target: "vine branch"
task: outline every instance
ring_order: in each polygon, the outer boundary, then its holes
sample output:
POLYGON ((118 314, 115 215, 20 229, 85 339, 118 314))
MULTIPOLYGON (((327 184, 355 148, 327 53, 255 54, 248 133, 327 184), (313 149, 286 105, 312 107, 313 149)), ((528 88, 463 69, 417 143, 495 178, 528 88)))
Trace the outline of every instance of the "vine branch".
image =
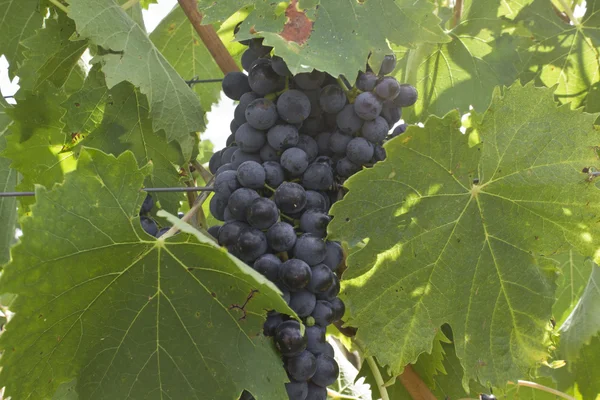
POLYGON ((519 386, 528 387, 553 394, 560 397, 570 400, 576 400, 575 398, 569 395, 549 387, 533 382, 522 380, 520 380, 516 383, 510 381, 507 383, 519 386))
POLYGON ((224 74, 231 72, 240 71, 237 65, 212 26, 210 25, 201 25, 203 16, 198 9, 196 0, 178 0, 179 4, 190 22, 211 54, 216 63, 224 74))
POLYGON ((407 365, 402 373, 398 377, 399 380, 409 393, 413 400, 436 400, 436 398, 418 374, 414 370, 411 365, 407 365))
POLYGON ((461 19, 463 10, 463 0, 456 0, 453 11, 453 19, 452 28, 456 27, 459 23, 461 19))
POLYGON ((384 381, 378 366, 373 357, 369 355, 366 360, 372 372, 377 385, 381 396, 381 400, 390 400, 384 381))

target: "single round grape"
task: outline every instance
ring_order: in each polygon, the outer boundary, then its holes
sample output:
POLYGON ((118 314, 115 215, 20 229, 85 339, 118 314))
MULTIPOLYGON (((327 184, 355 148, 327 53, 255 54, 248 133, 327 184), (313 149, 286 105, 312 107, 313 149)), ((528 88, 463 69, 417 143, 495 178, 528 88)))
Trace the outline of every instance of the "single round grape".
POLYGON ((172 228, 170 227, 163 227, 156 233, 155 237, 158 238, 159 238, 166 233, 172 228))
POLYGON ((233 154, 231 160, 231 168, 236 169, 245 161, 251 161, 262 162, 260 155, 252 152, 246 152, 238 148, 233 154))
POLYGON ((276 252, 284 252, 292 249, 296 241, 297 237, 295 232, 293 226, 285 222, 278 222, 271 226, 268 230, 266 235, 269 246, 276 252))
POLYGON ((386 151, 382 146, 378 145, 377 144, 374 148, 374 155, 372 161, 373 163, 385 160, 386 156, 386 151))
POLYGON ((234 112, 234 121, 238 127, 247 122, 245 114, 245 107, 244 107, 240 104, 239 104, 235 107, 234 112))
POLYGON ((226 74, 222 82, 222 89, 226 96, 233 100, 239 100, 243 94, 251 91, 247 76, 241 72, 231 72, 226 74))
POLYGON ((360 166, 353 163, 346 157, 340 159, 336 164, 336 171, 338 175, 345 178, 349 177, 360 170, 360 166))
POLYGON ((332 133, 329 139, 329 148, 334 154, 338 154, 343 155, 346 153, 346 148, 349 142, 352 140, 352 136, 345 134, 337 130, 332 133))
POLYGON ((334 281, 333 275, 334 275, 333 271, 329 267, 324 264, 316 264, 312 269, 311 281, 309 283, 306 288, 310 291, 314 293, 318 293, 326 291, 330 288, 334 281))
POLYGON ((312 190, 306 190, 307 201, 306 206, 306 210, 317 210, 327 212, 329 208, 329 201, 324 195, 319 192, 312 190))
POLYGON ((262 61, 253 65, 250 69, 248 77, 249 86, 253 91, 262 96, 282 90, 285 85, 285 79, 279 75, 272 69, 270 60, 261 59, 262 61))
POLYGON ((285 384, 286 392, 288 396, 288 400, 306 400, 308 393, 308 382, 297 382, 293 381, 285 384))
POLYGON ((418 94, 417 89, 413 86, 409 84, 401 84, 398 94, 393 101, 396 106, 401 107, 409 107, 415 104, 418 98, 418 94))
POLYGON ((233 145, 231 146, 226 148, 222 150, 221 157, 221 165, 227 164, 232 162, 232 158, 234 153, 238 150, 238 146, 237 145, 233 145))
MULTIPOLYGON (((234 138, 235 132, 239 127, 242 124, 238 124, 236 120, 234 118, 230 123, 230 132, 233 134, 229 136, 234 138)), ((229 145, 230 144, 226 145, 229 146, 229 145)))
POLYGON ((334 383, 337 379, 339 374, 339 367, 335 359, 327 355, 322 354, 316 357, 316 363, 317 367, 315 373, 311 379, 311 382, 315 384, 325 388, 330 385, 334 383))
POLYGON ((146 214, 150 212, 154 206, 154 200, 150 194, 147 194, 144 200, 140 210, 140 214, 146 214))
POLYGON ((299 381, 308 381, 314 374, 316 370, 316 360, 315 356, 311 353, 305 350, 299 354, 293 357, 287 359, 285 365, 287 371, 292 379, 299 381))
MULTIPOLYGON (((313 354, 313 355, 317 356, 321 354, 324 354, 329 356, 333 358, 335 353, 333 348, 329 343, 325 342, 321 343, 317 343, 314 347, 314 348, 310 350, 313 354)), ((319 325, 314 325, 317 326, 319 325)))
POLYGON ((354 105, 354 110, 356 114, 362 119, 366 121, 372 120, 376 118, 381 112, 382 108, 382 104, 375 94, 369 92, 365 92, 358 95, 355 100, 354 105))
POLYGON ((302 290, 294 292, 292 291, 289 304, 290 308, 301 318, 308 317, 313 311, 315 307, 316 303, 316 295, 306 290, 302 290))
POLYGON ((220 231, 221 225, 216 225, 209 227, 207 231, 215 240, 218 240, 218 236, 220 231))
POLYGON ((228 198, 218 194, 214 194, 211 199, 209 204, 209 208, 212 215, 218 220, 223 221, 225 220, 224 215, 225 210, 228 204, 228 198))
POLYGON ((283 169, 279 163, 274 161, 268 161, 262 164, 265 171, 266 176, 265 183, 270 187, 275 189, 283 183, 285 179, 285 173, 283 169))
POLYGON ((288 172, 290 176, 294 177, 302 175, 307 168, 309 163, 308 159, 308 155, 303 150, 293 147, 288 149, 283 152, 280 159, 280 163, 284 170, 288 172))
POLYGON ((332 276, 334 277, 333 284, 325 292, 321 292, 316 294, 318 300, 320 300, 333 301, 338 295, 340 291, 340 284, 339 280, 335 274, 332 276))
POLYGON ((332 153, 329 147, 329 145, 330 139, 332 134, 329 132, 322 132, 317 135, 316 140, 319 151, 319 155, 331 155, 332 153))
POLYGON ((267 134, 267 138, 269 145, 277 151, 281 151, 295 146, 298 142, 299 138, 299 134, 297 129, 295 126, 288 124, 283 124, 281 125, 276 125, 269 129, 267 134))
POLYGON ((216 194, 220 196, 228 199, 231 194, 241 186, 237 178, 237 171, 227 170, 229 171, 224 171, 216 176, 215 181, 213 186, 216 194))
POLYGON ((222 150, 219 150, 212 155, 209 161, 209 169, 212 174, 216 174, 217 169, 221 166, 221 158, 222 150))
POLYGON ((281 354, 286 357, 291 357, 300 353, 306 349, 306 338, 301 333, 301 326, 296 320, 289 320, 281 323, 275 330, 275 343, 281 354))
POLYGON ((292 258, 284 262, 279 269, 279 279, 292 291, 300 290, 309 284, 311 277, 312 271, 309 265, 305 262, 296 258, 292 258))
POLYGON ((390 135, 390 138, 392 138, 400 135, 405 132, 408 126, 406 123, 402 123, 395 127, 393 131, 390 135))
POLYGON ((304 400, 327 400, 328 396, 327 395, 327 388, 318 386, 311 382, 308 382, 308 392, 307 396, 304 400))
POLYGON ((263 146, 259 152, 260 157, 263 162, 270 161, 279 161, 280 156, 274 148, 272 147, 271 147, 268 143, 263 146))
POLYGON ((335 84, 330 84, 321 89, 319 99, 319 103, 322 110, 328 113, 337 113, 342 110, 345 105, 346 105, 347 99, 346 95, 344 91, 339 85, 335 84))
POLYGON ((379 81, 375 88, 375 93, 381 98, 385 100, 392 100, 396 98, 400 92, 400 85, 397 80, 393 77, 385 77, 379 81))
POLYGON ((373 120, 364 122, 361 132, 363 137, 372 143, 376 144, 382 142, 386 137, 389 131, 389 126, 386 120, 383 117, 379 116, 373 120))
POLYGON ((218 168, 216 174, 217 175, 218 175, 226 171, 230 171, 229 170, 235 171, 235 168, 234 168, 232 163, 226 163, 218 168))
POLYGON ((313 162, 306 170, 303 175, 302 181, 302 185, 307 189, 314 190, 326 190, 330 188, 333 184, 334 180, 333 171, 331 167, 324 163, 313 162))
MULTIPOLYGON (((277 312, 273 311, 269 311, 265 322, 263 325, 263 334, 266 336, 274 336, 277 327, 285 320, 283 315, 277 312)), ((261 259, 259 258, 255 263, 261 259)), ((261 256, 261 258, 263 257, 265 256, 261 256)))
POLYGON ((241 150, 247 152, 254 152, 259 151, 266 141, 266 136, 263 132, 258 130, 254 128, 248 123, 243 123, 237 131, 235 135, 236 143, 241 150))
POLYGON ((325 343, 325 339, 326 329, 318 325, 313 325, 305 328, 305 336, 307 340, 307 350, 314 354, 317 349, 318 349, 320 344, 325 343))
POLYGON ((270 46, 266 46, 263 44, 264 38, 252 38, 248 43, 249 48, 251 49, 257 54, 261 57, 263 57, 269 54, 273 48, 270 46))
POLYGON ((390 55, 386 55, 383 60, 379 71, 379 75, 385 75, 389 74, 395 69, 397 60, 396 59, 396 55, 392 54, 390 55))
POLYGON ((319 150, 317 142, 311 137, 307 135, 300 135, 298 142, 295 147, 302 149, 307 155, 310 163, 318 156, 319 150))
POLYGON ((341 132, 351 135, 357 132, 362 128, 363 120, 356 114, 354 104, 348 104, 337 114, 336 121, 337 125, 341 132))
POLYGON ((277 56, 273 56, 271 60, 273 60, 271 64, 274 71, 279 75, 285 77, 289 76, 291 74, 286 63, 285 62, 281 57, 277 56))
POLYGON ((321 211, 313 210, 306 210, 302 215, 300 219, 300 228, 303 232, 308 233, 314 234, 316 236, 324 238, 327 234, 327 227, 330 221, 329 216, 325 213, 321 211))
POLYGON ((294 257, 304 261, 311 267, 320 263, 325 259, 326 253, 326 243, 319 237, 309 233, 305 233, 297 238, 293 251, 294 257))
POLYGON ((260 197, 258 193, 254 190, 247 188, 240 188, 233 192, 229 198, 227 205, 228 205, 228 208, 235 219, 240 220, 245 220, 247 209, 254 200, 260 197))
POLYGON ((358 89, 364 92, 369 92, 374 89, 377 82, 377 77, 374 73, 370 72, 360 72, 357 78, 355 85, 358 89))
POLYGON ((346 156, 349 160, 355 164, 359 165, 363 165, 367 163, 372 159, 374 152, 374 147, 370 142, 360 136, 351 140, 348 145, 347 150, 346 156))
POLYGON ((155 236, 158 232, 158 227, 156 223, 152 218, 145 216, 141 216, 140 218, 140 222, 143 230, 147 233, 152 236, 155 236))
MULTIPOLYGON (((235 133, 233 133, 229 135, 226 140, 226 146, 229 147, 235 144, 235 133)), ((235 128, 237 129, 239 126, 235 128)))
POLYGON ((249 227, 249 225, 243 222, 239 221, 231 221, 224 224, 219 231, 218 241, 221 246, 227 247, 235 245, 241 233, 249 227))
POLYGON ((334 312, 334 321, 337 321, 342 319, 345 313, 345 305, 343 301, 338 297, 334 298, 330 303, 334 312))
POLYGON ((239 101, 238 106, 241 106, 241 109, 244 114, 244 118, 245 116, 245 111, 248 106, 254 101, 261 98, 257 93, 253 92, 247 92, 242 95, 239 101))
POLYGON ((259 55, 255 53, 252 49, 246 49, 242 55, 241 59, 241 63, 244 70, 249 72, 254 62, 258 59, 259 59, 259 55))
POLYGON ((292 182, 285 182, 276 189, 274 196, 275 202, 282 212, 287 213, 294 213, 304 209, 306 202, 306 193, 304 188, 299 184, 292 182))
POLYGON ((338 269, 342 262, 344 257, 343 248, 339 242, 331 241, 326 241, 326 256, 323 262, 328 267, 334 272, 338 269))
POLYGON ((264 230, 269 228, 279 220, 279 211, 275 203, 271 199, 261 197, 254 200, 247 209, 246 218, 250 225, 258 229, 264 230))
POLYGON ((285 92, 280 95, 277 101, 277 110, 282 119, 290 123, 300 123, 309 117, 311 110, 311 106, 309 98, 301 91, 292 89, 285 92))
POLYGON ((272 254, 265 254, 256 259, 253 265, 254 270, 255 270, 263 275, 271 281, 277 281, 279 274, 279 270, 282 264, 279 258, 272 254))
POLYGON ((245 118, 250 125, 256 129, 265 130, 273 126, 279 117, 277 111, 275 104, 270 100, 264 98, 260 98, 251 102, 245 109, 245 118))
POLYGON ((266 253, 268 247, 265 235, 259 230, 255 228, 248 228, 241 233, 236 244, 236 250, 239 258, 246 262, 252 262, 262 255, 266 253))
POLYGON ((401 119, 402 113, 402 109, 396 106, 393 102, 388 100, 388 101, 383 102, 382 110, 380 115, 388 122, 389 126, 395 125, 401 119))
POLYGON ((309 117, 304 121, 302 126, 299 130, 299 133, 314 137, 325 129, 325 120, 321 117, 309 117))
POLYGON ((323 327, 326 327, 331 324, 334 320, 334 313, 333 309, 331 305, 328 301, 322 300, 318 300, 313 311, 311 315, 314 319, 316 324, 323 327))
MULTIPOLYGON (((228 206, 225 210, 224 214, 225 222, 229 222, 238 220, 231 214, 229 208, 228 206)), ((242 221, 240 222, 244 222, 246 221, 242 221)))
POLYGON ((240 184, 245 187, 253 189, 259 189, 264 187, 266 176, 265 170, 261 164, 255 161, 245 161, 238 167, 237 172, 237 178, 240 184))
POLYGON ((302 73, 298 74, 294 77, 294 81, 299 88, 306 90, 314 90, 319 88, 323 83, 325 81, 326 75, 325 73, 315 70, 311 71, 313 72, 307 73, 302 73))

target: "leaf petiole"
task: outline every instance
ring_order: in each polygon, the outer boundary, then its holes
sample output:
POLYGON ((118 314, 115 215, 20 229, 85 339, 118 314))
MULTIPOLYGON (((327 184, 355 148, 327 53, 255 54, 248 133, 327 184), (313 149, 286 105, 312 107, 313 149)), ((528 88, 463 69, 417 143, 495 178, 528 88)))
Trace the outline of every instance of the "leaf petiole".
POLYGON ((63 4, 58 0, 49 0, 52 4, 64 12, 68 14, 69 12, 69 8, 63 4))

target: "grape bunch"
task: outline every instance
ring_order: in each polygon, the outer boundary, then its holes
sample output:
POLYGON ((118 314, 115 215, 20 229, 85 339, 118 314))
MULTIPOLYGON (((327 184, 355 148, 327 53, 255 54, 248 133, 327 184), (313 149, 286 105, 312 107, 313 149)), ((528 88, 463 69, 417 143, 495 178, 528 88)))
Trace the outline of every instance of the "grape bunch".
MULTIPOLYGON (((273 48, 263 45, 261 38, 245 42, 249 47, 242 56, 242 64, 247 73, 235 72, 226 75, 221 86, 227 96, 239 102, 230 125, 231 133, 227 140, 227 147, 213 154, 208 167, 215 176, 213 196, 210 201, 210 213, 225 224, 209 228, 209 233, 232 254, 244 261, 279 287, 285 300, 307 326, 303 335, 299 321, 273 311, 269 312, 263 328, 264 335, 273 337, 290 380, 286 387, 289 400, 327 399, 327 386, 335 382, 339 373, 332 346, 325 341, 326 327, 344 317, 345 305, 338 296, 340 289, 339 272, 345 256, 340 243, 326 240, 330 206, 343 196, 342 182, 353 174, 386 158, 383 142, 404 132, 406 125, 398 125, 390 135, 389 130, 400 121, 402 108, 413 105, 418 95, 415 88, 386 75, 395 68, 395 56, 386 57, 378 75, 368 68, 358 76, 354 87, 325 73, 317 71, 292 75, 283 59, 271 54, 273 48)), ((252 394, 245 392, 242 398, 253 399, 252 394)))

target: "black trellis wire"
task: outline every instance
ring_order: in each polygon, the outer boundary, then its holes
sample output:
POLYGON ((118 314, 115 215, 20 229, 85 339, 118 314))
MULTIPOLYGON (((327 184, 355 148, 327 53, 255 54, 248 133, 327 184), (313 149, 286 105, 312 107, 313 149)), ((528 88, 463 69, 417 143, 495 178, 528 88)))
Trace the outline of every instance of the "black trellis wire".
MULTIPOLYGON (((149 193, 155 193, 178 192, 205 192, 214 191, 213 187, 180 187, 176 188, 144 188, 140 190, 149 193)), ((26 197, 35 196, 35 192, 0 192, 0 198, 5 197, 26 197)))

